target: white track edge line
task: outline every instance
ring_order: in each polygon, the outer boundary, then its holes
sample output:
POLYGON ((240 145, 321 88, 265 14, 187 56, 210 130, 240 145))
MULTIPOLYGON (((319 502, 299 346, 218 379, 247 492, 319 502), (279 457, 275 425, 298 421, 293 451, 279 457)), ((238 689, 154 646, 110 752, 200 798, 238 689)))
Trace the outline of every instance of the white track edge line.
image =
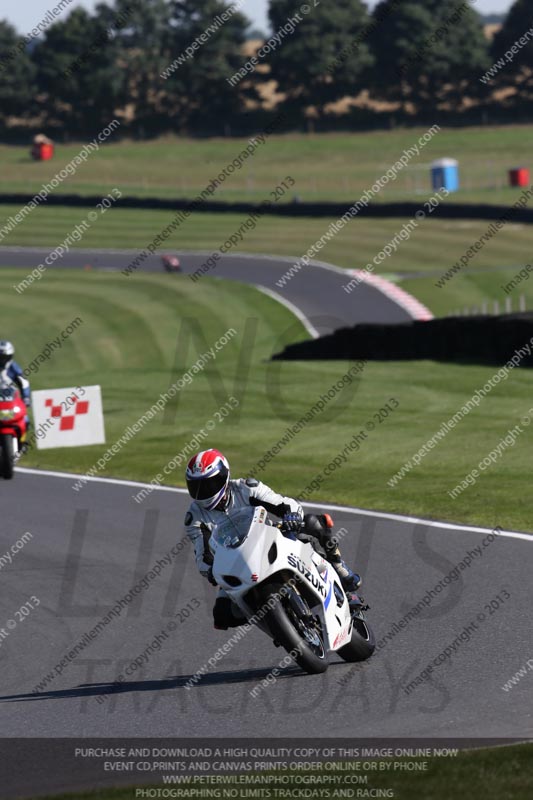
POLYGON ((268 296, 288 309, 293 314, 295 315, 304 326, 309 334, 313 339, 317 339, 320 335, 317 329, 312 324, 302 311, 294 303, 272 290, 259 284, 251 284, 255 288, 262 293, 268 296))
MULTIPOLYGON (((493 529, 483 527, 463 525, 409 516, 345 506, 322 503, 303 502, 303 505, 328 510, 343 511, 359 515, 391 520, 406 524, 415 524, 461 532, 490 533, 493 529)), ((29 468, 18 468, 17 472, 42 476, 55 477, 79 481, 83 478, 83 482, 109 483, 115 485, 149 488, 155 491, 164 491, 182 494, 188 494, 187 489, 181 487, 155 486, 145 483, 113 478, 92 477, 69 473, 29 468)), ((533 534, 515 531, 503 531, 498 535, 507 538, 513 538, 533 542, 533 534)))

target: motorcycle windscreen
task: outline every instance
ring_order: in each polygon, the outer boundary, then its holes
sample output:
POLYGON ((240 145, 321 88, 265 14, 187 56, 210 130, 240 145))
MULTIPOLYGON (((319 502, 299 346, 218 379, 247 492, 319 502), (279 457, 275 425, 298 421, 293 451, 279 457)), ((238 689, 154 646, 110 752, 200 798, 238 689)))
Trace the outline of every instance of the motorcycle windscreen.
POLYGON ((235 548, 239 546, 244 542, 248 535, 256 512, 256 508, 250 507, 233 512, 222 522, 216 525, 213 531, 212 536, 216 543, 227 548, 235 548))

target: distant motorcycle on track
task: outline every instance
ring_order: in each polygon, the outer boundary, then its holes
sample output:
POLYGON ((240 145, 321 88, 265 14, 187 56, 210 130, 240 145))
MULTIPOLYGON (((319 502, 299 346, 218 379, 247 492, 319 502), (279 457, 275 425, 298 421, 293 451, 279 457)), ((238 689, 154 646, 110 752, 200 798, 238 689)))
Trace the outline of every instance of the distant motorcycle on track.
POLYGON ((269 521, 266 509, 260 506, 237 510, 214 527, 209 542, 213 557, 212 575, 249 622, 253 622, 290 654, 302 669, 311 674, 325 672, 328 667, 328 652, 336 652, 346 661, 355 662, 371 657, 375 647, 374 635, 365 618, 367 607, 358 595, 352 594, 349 602, 336 571, 309 543, 285 536, 280 526, 269 521))
POLYGON ((170 273, 174 273, 181 272, 181 265, 178 257, 170 255, 163 255, 162 260, 163 266, 165 270, 170 273))
POLYGON ((27 409, 17 386, 8 378, 4 371, 0 376, 0 476, 6 480, 13 479, 15 466, 20 456, 24 452, 27 429, 26 421, 27 409))

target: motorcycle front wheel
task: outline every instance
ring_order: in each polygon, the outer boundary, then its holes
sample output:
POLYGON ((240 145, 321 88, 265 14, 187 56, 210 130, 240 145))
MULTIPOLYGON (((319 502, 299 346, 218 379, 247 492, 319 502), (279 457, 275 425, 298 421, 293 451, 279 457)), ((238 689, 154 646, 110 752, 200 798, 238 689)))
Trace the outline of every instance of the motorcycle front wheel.
POLYGON ((0 434, 0 470, 1 474, 4 479, 12 479, 14 474, 14 456, 13 439, 10 434, 0 434))
MULTIPOLYGON (((325 672, 328 667, 328 659, 321 632, 314 623, 313 618, 303 618, 297 614, 290 602, 288 596, 281 591, 282 586, 272 587, 271 599, 277 595, 276 601, 265 616, 265 621, 273 637, 288 653, 304 671, 310 674, 317 674, 325 672)), ((300 600, 306 605, 305 600, 300 600)))

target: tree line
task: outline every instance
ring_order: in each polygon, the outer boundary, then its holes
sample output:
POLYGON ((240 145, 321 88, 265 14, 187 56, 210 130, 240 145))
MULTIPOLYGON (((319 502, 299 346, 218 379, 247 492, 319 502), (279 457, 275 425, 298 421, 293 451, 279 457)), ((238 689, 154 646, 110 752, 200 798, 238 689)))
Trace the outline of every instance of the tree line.
POLYGON ((470 0, 381 0, 371 13, 363 0, 310 0, 300 6, 291 0, 270 0, 269 15, 272 31, 255 53, 244 52, 250 23, 241 9, 243 0, 114 0, 113 4, 100 3, 92 13, 80 7, 52 19, 36 37, 22 36, 6 21, 0 21, 0 128, 38 127, 58 136, 85 136, 95 133, 117 116, 132 135, 149 136, 165 133, 215 134, 253 130, 271 114, 284 110, 288 126, 298 127, 310 119, 323 128, 368 122, 371 117, 396 114, 405 119, 434 121, 492 109, 511 117, 530 113, 533 96, 533 30, 528 0, 516 0, 492 41, 485 36, 482 19, 470 0), (339 100, 360 97, 365 100, 336 107, 339 100), (265 104, 265 91, 275 92, 265 104))

